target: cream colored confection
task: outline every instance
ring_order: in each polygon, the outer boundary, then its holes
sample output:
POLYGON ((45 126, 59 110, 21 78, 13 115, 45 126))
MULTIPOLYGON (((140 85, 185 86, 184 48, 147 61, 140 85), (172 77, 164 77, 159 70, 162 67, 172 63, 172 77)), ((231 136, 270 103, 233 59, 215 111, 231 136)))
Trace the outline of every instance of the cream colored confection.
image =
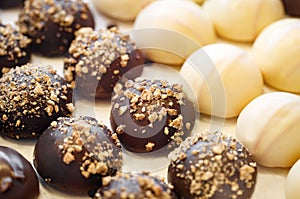
POLYGON ((150 3, 156 0, 92 0, 96 8, 102 13, 109 17, 124 21, 133 21, 141 10, 150 3))
POLYGON ((245 51, 235 46, 227 44, 212 44, 202 48, 195 53, 192 58, 185 62, 181 69, 180 73, 191 85, 198 100, 200 113, 212 115, 225 118, 230 118, 238 116, 244 107, 253 99, 262 93, 263 89, 263 84, 261 72, 252 60, 249 54, 245 51), (208 68, 211 64, 212 66, 208 68))
POLYGON ((299 199, 300 197, 300 191, 299 187, 300 183, 300 158, 292 167, 289 172, 287 177, 286 184, 286 199, 299 199))
POLYGON ((156 62, 173 65, 181 65, 187 57, 201 46, 209 44, 216 41, 214 30, 210 18, 205 13, 200 6, 190 1, 180 0, 167 0, 163 1, 157 1, 152 3, 140 12, 136 19, 134 26, 135 40, 138 46, 142 48, 147 48, 146 52, 148 57, 152 60, 156 62))
POLYGON ((253 155, 254 160, 260 164, 269 167, 291 167, 300 157, 300 113, 300 97, 291 93, 281 92, 272 92, 274 93, 265 94, 255 99, 245 107, 238 118, 236 130, 236 135, 239 141, 244 144, 253 155))
POLYGON ((271 86, 284 91, 300 93, 300 19, 296 18, 288 18, 286 19, 280 20, 266 27, 256 40, 253 46, 252 53, 256 63, 257 63, 262 70, 265 82, 271 86))
POLYGON ((284 10, 283 3, 279 0, 209 0, 204 3, 204 8, 210 16, 212 20, 218 35, 223 38, 235 41, 246 42, 252 42, 264 28, 269 24, 284 17, 284 10))
POLYGON ((205 0, 191 0, 189 1, 193 1, 198 4, 201 5, 203 4, 205 0))

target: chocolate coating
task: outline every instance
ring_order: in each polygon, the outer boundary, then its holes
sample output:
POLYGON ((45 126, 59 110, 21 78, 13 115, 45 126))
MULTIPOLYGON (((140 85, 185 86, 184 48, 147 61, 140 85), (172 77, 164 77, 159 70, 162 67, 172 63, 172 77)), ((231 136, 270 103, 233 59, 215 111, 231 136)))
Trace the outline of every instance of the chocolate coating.
POLYGON ((199 134, 193 138, 188 138, 180 147, 170 154, 171 163, 168 169, 168 181, 173 185, 178 197, 186 199, 218 199, 223 198, 246 199, 251 197, 255 187, 257 172, 256 164, 252 159, 252 157, 243 145, 233 138, 225 135, 219 132, 209 132, 204 134, 199 134))
POLYGON ((18 24, 22 33, 33 39, 32 48, 33 52, 45 56, 51 57, 64 55, 67 51, 71 42, 75 37, 74 32, 82 27, 93 27, 95 26, 93 17, 86 3, 81 0, 26 0, 22 11, 19 17, 18 24))
POLYGON ((284 3, 286 13, 291 16, 300 17, 300 1, 298 0, 283 0, 283 5, 284 3))
POLYGON ((41 66, 29 64, 9 70, 9 73, 4 74, 0 81, 0 134, 8 136, 15 139, 26 138, 36 138, 46 129, 47 129, 51 122, 59 117, 70 115, 74 108, 72 102, 72 91, 69 84, 66 83, 63 78, 59 76, 53 68, 49 66, 41 66))
POLYGON ((0 8, 3 9, 8 9, 16 7, 21 7, 23 4, 24 0, 1 0, 0 3, 0 8))
POLYGON ((8 147, 0 146, 0 198, 11 199, 18 199, 23 198, 30 199, 34 199, 38 198, 39 194, 39 184, 37 176, 33 168, 29 162, 20 154, 16 151, 8 147))
POLYGON ((122 162, 122 156, 119 142, 116 135, 109 130, 104 125, 97 122, 94 118, 86 117, 72 117, 70 118, 60 118, 56 121, 52 122, 50 127, 41 135, 36 144, 34 151, 34 165, 37 171, 44 181, 58 189, 68 192, 79 193, 86 193, 97 188, 102 185, 102 177, 113 175, 121 168, 122 162))
POLYGON ((112 92, 115 85, 124 74, 130 78, 134 78, 140 75, 142 71, 142 67, 132 70, 134 68, 144 64, 144 59, 142 55, 128 35, 121 34, 117 27, 112 27, 112 28, 94 31, 90 28, 83 28, 76 33, 76 38, 72 43, 69 50, 69 54, 65 60, 65 77, 69 82, 73 82, 82 96, 111 97, 112 92), (128 76, 128 71, 131 71, 130 75, 128 76))
POLYGON ((177 198, 170 186, 165 183, 162 179, 155 177, 149 175, 145 173, 141 174, 134 174, 120 173, 113 178, 107 177, 103 179, 103 187, 99 188, 94 197, 94 199, 117 199, 121 198, 140 199, 151 199, 155 198, 160 199, 175 199, 177 198))
POLYGON ((15 29, 10 25, 5 25, 0 22, 0 77, 5 73, 9 71, 9 69, 18 65, 23 65, 29 62, 30 61, 31 53, 30 46, 31 48, 31 40, 15 29))
POLYGON ((188 136, 193 127, 195 119, 195 114, 193 106, 191 102, 184 94, 181 86, 177 84, 172 85, 164 81, 157 80, 153 81, 149 80, 141 80, 133 81, 129 80, 122 86, 119 82, 115 88, 115 95, 113 96, 110 120, 112 128, 117 134, 122 144, 127 150, 138 153, 155 151, 167 146, 167 149, 177 146, 188 136))

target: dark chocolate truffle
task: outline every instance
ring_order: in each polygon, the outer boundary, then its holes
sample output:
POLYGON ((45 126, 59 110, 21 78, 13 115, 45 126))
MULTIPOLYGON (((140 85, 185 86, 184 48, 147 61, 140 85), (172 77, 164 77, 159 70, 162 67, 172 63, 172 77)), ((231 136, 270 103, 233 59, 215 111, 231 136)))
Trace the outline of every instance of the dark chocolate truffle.
POLYGON ((24 3, 24 7, 19 17, 18 24, 22 33, 32 38, 32 51, 35 53, 51 57, 64 55, 67 51, 71 42, 75 37, 74 32, 82 27, 94 27, 94 19, 86 3, 81 0, 26 0, 24 3))
POLYGON ((10 25, 5 25, 0 22, 0 78, 4 73, 8 72, 10 68, 20 65, 24 65, 30 61, 31 53, 30 46, 31 48, 31 40, 15 29, 10 25))
POLYGON ((18 199, 23 198, 30 199, 34 199, 38 198, 39 194, 39 184, 37 176, 33 168, 29 162, 20 154, 16 151, 8 147, 0 146, 0 198, 11 199, 18 199))
POLYGON ((192 103, 184 94, 182 86, 177 84, 170 84, 162 80, 141 80, 133 81, 129 80, 123 85, 118 83, 114 89, 115 90, 115 94, 112 99, 112 106, 110 120, 112 128, 117 134, 123 146, 128 150, 134 152, 152 152, 167 146, 169 149, 180 144, 184 138, 188 136, 194 124, 195 118, 195 112, 192 103))
POLYGON ((110 28, 97 31, 94 31, 90 28, 83 28, 76 33, 76 38, 72 43, 69 50, 69 54, 67 58, 65 58, 65 77, 69 82, 73 82, 81 95, 100 97, 111 97, 112 92, 115 85, 124 74, 131 70, 130 78, 134 78, 140 75, 142 71, 142 67, 140 67, 136 70, 132 70, 133 68, 144 64, 143 56, 134 43, 127 34, 121 34, 117 27, 110 28))
POLYGON ((3 9, 8 9, 16 7, 21 7, 23 4, 24 0, 1 0, 0 3, 0 8, 3 9))
POLYGON ((9 70, 11 71, 5 74, 0 80, 0 134, 2 134, 16 139, 23 138, 36 138, 46 129, 47 129, 51 122, 59 117, 70 115, 74 108, 72 102, 72 90, 70 85, 65 82, 63 78, 59 76, 53 68, 49 66, 40 66, 29 64, 9 70))
POLYGON ((284 3, 286 13, 291 16, 300 17, 300 1, 298 0, 283 0, 283 5, 284 3))
POLYGON ((118 199, 122 198, 139 199, 175 199, 177 198, 173 191, 172 192, 172 187, 167 184, 160 178, 151 176, 146 173, 140 174, 118 173, 118 175, 114 177, 105 177, 103 180, 103 187, 99 188, 94 197, 94 199, 118 199))
POLYGON ((168 169, 168 181, 174 186, 174 190, 179 198, 190 199, 218 199, 222 198, 235 199, 249 199, 254 191, 257 173, 256 163, 252 159, 252 157, 244 146, 235 139, 218 132, 208 132, 204 134, 198 134, 193 138, 189 138, 184 141, 181 146, 169 155, 171 162, 168 169))
POLYGON ((88 193, 88 191, 93 190, 102 185, 102 177, 113 175, 121 168, 122 162, 122 155, 119 142, 116 135, 110 131, 107 127, 100 123, 96 119, 89 117, 62 117, 56 121, 52 122, 50 127, 41 135, 36 144, 34 151, 34 165, 39 175, 43 178, 45 182, 63 191, 77 193, 88 193))

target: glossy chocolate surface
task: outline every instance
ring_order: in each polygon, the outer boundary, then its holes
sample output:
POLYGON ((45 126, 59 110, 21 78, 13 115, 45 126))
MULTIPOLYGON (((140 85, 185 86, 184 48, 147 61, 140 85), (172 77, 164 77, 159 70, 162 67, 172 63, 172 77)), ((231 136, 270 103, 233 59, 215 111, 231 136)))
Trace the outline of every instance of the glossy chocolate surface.
POLYGON ((63 78, 59 76, 53 68, 49 66, 41 66, 29 64, 12 69, 0 79, 0 134, 16 139, 27 138, 37 138, 46 129, 47 129, 51 122, 59 117, 70 115, 74 108, 72 102, 72 91, 69 85, 65 82, 63 78))
POLYGON ((170 186, 165 183, 162 179, 145 174, 135 174, 121 173, 116 176, 112 178, 104 178, 103 183, 104 183, 102 187, 98 189, 93 199, 117 199, 122 198, 147 199, 159 198, 164 199, 175 199, 177 198, 170 186))
POLYGON ((144 61, 143 55, 137 48, 135 44, 127 34, 122 34, 117 27, 111 27, 111 28, 95 31, 90 28, 82 29, 76 33, 76 38, 72 43, 69 50, 69 53, 65 60, 65 64, 64 69, 65 77, 68 81, 73 83, 81 96, 90 96, 100 98, 104 98, 111 97, 114 86, 124 74, 129 78, 133 79, 141 74, 144 61))
POLYGON ((71 42, 75 37, 74 32, 82 27, 93 27, 95 26, 93 17, 86 3, 81 0, 27 0, 21 13, 19 19, 18 24, 22 33, 32 38, 32 50, 33 52, 47 57, 60 56, 64 55, 67 51, 71 42))
POLYGON ((171 160, 168 170, 168 182, 174 186, 174 190, 179 198, 189 199, 200 198, 212 199, 229 198, 243 199, 250 198, 255 188, 257 171, 256 164, 245 147, 233 138, 226 136, 219 132, 207 132, 209 133, 199 134, 194 138, 189 138, 177 149, 169 156, 171 160))
POLYGON ((34 199, 38 198, 39 194, 39 184, 37 176, 30 163, 20 154, 16 151, 10 148, 6 147, 0 146, 0 198, 11 199, 18 199, 23 198, 30 199, 34 199))
POLYGON ((8 72, 10 68, 28 63, 30 61, 31 53, 31 40, 12 27, 12 26, 7 24, 7 25, 0 22, 0 78, 4 73, 8 72))
POLYGON ((121 168, 122 162, 122 156, 120 146, 116 136, 102 124, 99 124, 94 118, 86 117, 73 117, 67 118, 65 117, 53 122, 49 128, 41 135, 36 144, 34 151, 34 164, 37 171, 44 181, 54 187, 63 191, 75 193, 88 193, 88 191, 98 188, 102 183, 102 177, 113 175, 121 168))
POLYGON ((180 144, 189 134, 194 125, 195 117, 194 109, 192 103, 185 96, 180 85, 176 84, 171 85, 165 81, 155 80, 156 81, 146 80, 130 81, 132 80, 126 82, 124 86, 120 84, 116 86, 115 90, 116 92, 113 98, 110 120, 112 128, 117 134, 122 144, 127 150, 140 153, 145 152, 150 152, 158 150, 166 146, 168 150, 180 144))

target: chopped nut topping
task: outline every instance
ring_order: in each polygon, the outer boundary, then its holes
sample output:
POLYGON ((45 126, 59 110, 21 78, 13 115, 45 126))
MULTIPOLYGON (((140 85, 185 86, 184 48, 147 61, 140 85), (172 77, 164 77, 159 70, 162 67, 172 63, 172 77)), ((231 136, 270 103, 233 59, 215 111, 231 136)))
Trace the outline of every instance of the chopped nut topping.
POLYGON ((44 120, 45 117, 51 116, 53 120, 61 116, 67 116, 71 114, 71 111, 64 105, 66 102, 71 104, 71 99, 66 97, 63 99, 59 96, 64 96, 71 91, 62 89, 68 86, 61 77, 57 75, 56 71, 50 66, 40 66, 29 64, 27 64, 20 67, 17 67, 4 74, 0 81, 0 114, 2 117, 0 118, 3 129, 14 132, 17 129, 25 133, 21 134, 21 138, 28 136, 29 133, 31 137, 35 137, 42 133, 43 129, 38 126, 33 128, 28 126, 32 122, 28 122, 28 118, 33 121, 38 120, 44 120), (25 117, 27 122, 24 123, 25 117), (12 118, 9 121, 8 118, 12 118))
POLYGON ((122 115, 126 112, 128 108, 126 107, 128 106, 121 106, 119 109, 119 114, 122 115))
MULTIPOLYGON (((112 108, 113 115, 116 114, 116 117, 128 117, 128 115, 123 115, 127 110, 134 121, 135 120, 136 124, 141 126, 141 128, 135 128, 134 132, 142 134, 146 134, 150 136, 153 132, 153 127, 159 122, 163 121, 165 124, 159 133, 162 133, 167 136, 170 148, 179 145, 182 141, 185 134, 188 133, 194 123, 195 122, 188 118, 195 118, 188 116, 184 121, 184 117, 181 113, 183 109, 186 109, 185 103, 187 102, 187 99, 183 93, 182 87, 176 84, 168 84, 166 81, 156 80, 155 81, 142 79, 133 80, 128 80, 122 84, 124 85, 118 84, 113 97, 113 110, 112 108)), ((118 129, 117 133, 119 134, 124 132, 117 128, 118 129)), ((146 150, 151 151, 151 147, 146 148, 146 150)), ((117 124, 118 127, 123 124, 117 124)), ((152 142, 150 139, 148 142, 152 142)))
POLYGON ((154 143, 150 142, 148 142, 145 146, 147 151, 152 151, 155 145, 154 143))
MULTIPOLYGON (((124 36, 120 32, 118 28, 114 28, 102 29, 98 31, 95 31, 91 28, 84 28, 79 29, 76 33, 76 38, 72 43, 69 49, 70 58, 66 58, 64 61, 66 67, 65 71, 65 75, 66 79, 70 82, 74 82, 76 75, 81 76, 85 74, 89 75, 93 79, 100 80, 102 76, 106 74, 110 71, 111 65, 113 63, 117 60, 119 61, 120 68, 112 70, 112 75, 117 76, 122 75, 120 69, 126 67, 130 59, 130 55, 136 48, 136 44, 129 39, 129 34, 127 40, 123 40, 124 36)), ((83 86, 83 84, 75 86, 83 86)), ((136 60, 140 58, 135 57, 136 60)))
POLYGON ((92 118, 86 117, 80 117, 78 118, 73 117, 69 118, 59 118, 55 125, 66 137, 64 138, 63 143, 58 146, 58 148, 63 155, 63 162, 66 164, 70 164, 74 161, 77 161, 81 163, 80 167, 80 171, 82 175, 86 178, 88 178, 92 175, 96 175, 96 174, 104 176, 111 172, 111 169, 120 169, 122 162, 122 155, 120 151, 120 143, 115 134, 111 132, 101 123, 92 118), (75 157, 75 153, 79 153, 83 154, 82 160, 76 160, 75 157))
MULTIPOLYGON (((47 21, 50 21, 56 24, 60 27, 59 30, 60 31, 56 36, 57 38, 61 38, 61 34, 63 32, 71 33, 74 31, 71 25, 79 20, 79 17, 76 17, 78 12, 80 14, 80 18, 86 20, 88 19, 88 13, 89 11, 85 2, 81 0, 71 1, 42 0, 32 0, 24 2, 24 6, 19 18, 18 24, 22 33, 34 37, 38 35, 39 31, 43 29, 47 21)), ((41 43, 46 37, 46 35, 42 35, 36 39, 35 43, 41 43)), ((62 41, 66 43, 67 42, 65 38, 62 38, 62 41)), ((81 27, 75 26, 76 30, 81 27)), ((84 23, 87 25, 89 23, 84 23)))
MULTIPOLYGON (((3 25, 0 21, 0 57, 7 57, 7 62, 13 62, 14 65, 25 64, 23 63, 19 63, 20 59, 18 59, 27 56, 26 48, 30 45, 31 41, 28 37, 23 35, 23 34, 16 30, 10 25, 9 24, 5 25, 3 25)), ((9 68, 7 68, 1 63, 2 64, 1 68, 4 67, 1 72, 6 74, 9 70, 9 68)))
POLYGON ((64 154, 63 158, 63 162, 67 164, 69 164, 75 160, 74 154, 73 156, 72 153, 68 152, 64 154))
POLYGON ((229 196, 232 198, 243 198, 244 189, 253 189, 256 179, 256 163, 251 161, 251 156, 244 146, 233 138, 225 135, 219 132, 209 132, 201 134, 196 134, 196 136, 188 138, 181 144, 179 148, 175 149, 169 156, 171 160, 171 168, 176 168, 175 176, 184 180, 189 188, 189 193, 195 198, 203 199, 206 198, 210 198, 216 195, 223 198, 229 196), (186 157, 186 154, 190 154, 194 155, 191 157, 186 157))
POLYGON ((113 197, 117 198, 128 199, 136 199, 140 198, 147 199, 169 199, 173 198, 172 186, 170 186, 164 182, 164 179, 157 177, 153 177, 146 173, 139 174, 135 174, 117 173, 117 175, 113 177, 107 177, 103 178, 103 187, 99 189, 95 195, 95 199, 108 199, 113 197), (130 186, 128 186, 128 182, 131 182, 130 186), (131 191, 133 190, 139 190, 137 191, 131 191))
POLYGON ((122 134, 124 131, 125 125, 119 125, 116 130, 117 134, 122 134))

